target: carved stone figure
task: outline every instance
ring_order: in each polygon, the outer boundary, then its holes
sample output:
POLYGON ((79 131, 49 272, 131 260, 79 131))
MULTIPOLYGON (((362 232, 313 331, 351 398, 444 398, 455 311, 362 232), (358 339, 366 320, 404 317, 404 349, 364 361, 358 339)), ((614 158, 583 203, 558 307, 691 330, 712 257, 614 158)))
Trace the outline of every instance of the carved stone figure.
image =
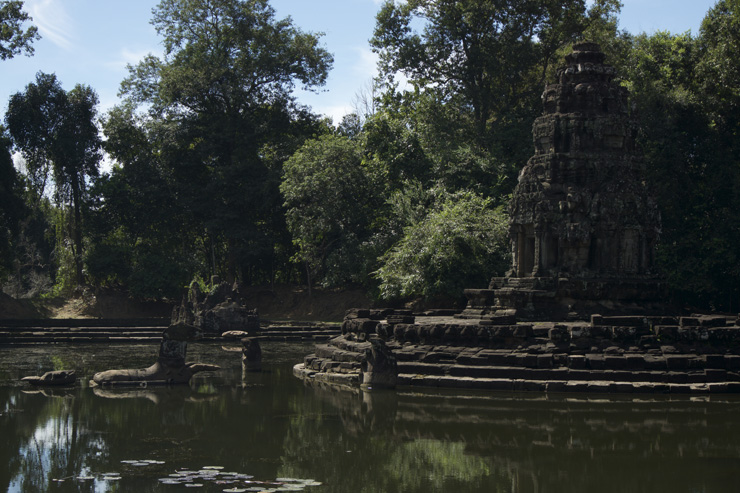
POLYGON ((249 337, 246 337, 240 340, 243 346, 242 353, 242 367, 244 371, 252 372, 261 371, 262 367, 261 365, 262 357, 261 347, 257 339, 249 337))
POLYGON ((221 369, 217 365, 197 363, 185 363, 187 343, 199 339, 203 332, 197 327, 180 322, 169 326, 164 332, 157 361, 150 367, 142 369, 132 369, 110 370, 96 373, 90 382, 91 386, 137 385, 141 386, 152 385, 187 384, 194 374, 203 371, 213 371, 221 369))
POLYGON ((363 358, 361 362, 361 387, 377 389, 384 388, 395 388, 398 375, 397 363, 396 358, 391 351, 381 339, 374 338, 370 340, 370 348, 366 350, 363 358))
POLYGON ((42 376, 28 376, 21 379, 23 381, 35 386, 58 386, 73 385, 76 381, 76 374, 74 370, 59 370, 57 371, 52 371, 44 373, 42 376))

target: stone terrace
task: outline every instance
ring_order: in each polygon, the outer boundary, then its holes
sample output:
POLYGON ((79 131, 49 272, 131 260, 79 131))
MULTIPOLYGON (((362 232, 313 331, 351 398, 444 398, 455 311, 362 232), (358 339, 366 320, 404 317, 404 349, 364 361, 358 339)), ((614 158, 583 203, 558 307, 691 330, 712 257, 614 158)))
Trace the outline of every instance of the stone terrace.
POLYGON ((498 320, 463 320, 447 316, 413 316, 405 310, 352 310, 345 319, 342 335, 316 347, 316 351, 294 369, 298 376, 327 382, 353 385, 359 382, 363 357, 371 338, 384 339, 398 361, 398 385, 516 391, 637 393, 740 393, 740 329, 737 316, 705 315, 688 317, 592 316, 589 322, 553 322, 519 323, 501 316, 498 320))

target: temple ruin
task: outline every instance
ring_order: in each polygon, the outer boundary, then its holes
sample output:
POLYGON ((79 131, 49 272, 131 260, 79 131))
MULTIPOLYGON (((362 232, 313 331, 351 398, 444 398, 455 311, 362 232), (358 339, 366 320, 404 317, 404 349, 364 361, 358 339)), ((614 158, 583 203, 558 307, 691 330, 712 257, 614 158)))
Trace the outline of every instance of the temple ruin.
POLYGON ((294 367, 294 375, 312 383, 358 386, 371 379, 366 362, 371 347, 382 348, 392 362, 378 381, 403 386, 462 388, 499 391, 698 394, 740 393, 740 317, 722 314, 679 316, 664 303, 665 283, 654 273, 654 251, 660 230, 659 212, 642 179, 643 163, 637 148, 626 90, 615 82, 615 70, 606 64, 597 44, 581 42, 566 59, 567 65, 558 71, 559 83, 547 86, 543 96, 544 112, 534 123, 535 154, 524 167, 510 205, 510 230, 513 258, 512 267, 505 277, 493 278, 488 289, 466 289, 469 301, 466 310, 453 316, 446 309, 418 313, 395 309, 352 309, 346 313, 341 335, 321 345, 294 367))
POLYGON ((566 65, 558 70, 558 82, 547 86, 542 97, 545 111, 532 125, 535 153, 522 170, 510 204, 510 234, 512 249, 512 267, 505 277, 493 278, 488 289, 467 289, 469 304, 462 316, 475 318, 514 312, 519 319, 559 319, 593 313, 609 313, 625 309, 649 309, 662 299, 665 288, 654 273, 654 253, 660 230, 660 214, 643 181, 644 162, 635 144, 635 131, 626 89, 617 83, 615 68, 604 64, 605 56, 596 43, 582 43, 574 46, 572 53, 566 56, 566 65))

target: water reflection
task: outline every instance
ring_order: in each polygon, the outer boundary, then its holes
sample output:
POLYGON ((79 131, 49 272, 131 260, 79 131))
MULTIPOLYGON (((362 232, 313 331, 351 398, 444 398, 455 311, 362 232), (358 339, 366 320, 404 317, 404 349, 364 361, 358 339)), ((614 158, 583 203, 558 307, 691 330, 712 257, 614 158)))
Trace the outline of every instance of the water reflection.
MULTIPOLYGON (((568 491, 731 491, 740 462, 740 401, 734 398, 674 399, 614 399, 471 393, 390 391, 374 392, 306 385, 292 377, 291 366, 307 351, 304 345, 263 346, 265 372, 242 374, 239 354, 226 352, 215 346, 206 346, 193 358, 219 363, 225 370, 218 375, 200 376, 190 385, 169 388, 30 390, 10 380, 0 381, 0 491, 161 491, 158 479, 180 469, 216 465, 263 480, 285 477, 310 478, 324 483, 308 491, 332 492, 451 491, 563 492, 568 491), (120 472, 120 480, 105 479, 103 473, 120 472), (143 467, 121 461, 152 460, 143 467)), ((94 358, 86 356, 82 376, 134 356, 119 348, 106 353, 96 346, 94 358)), ((20 353, 0 351, 1 371, 12 373, 14 364, 33 368, 46 365, 20 353)), ((221 491, 229 486, 209 483, 204 491, 221 491)))

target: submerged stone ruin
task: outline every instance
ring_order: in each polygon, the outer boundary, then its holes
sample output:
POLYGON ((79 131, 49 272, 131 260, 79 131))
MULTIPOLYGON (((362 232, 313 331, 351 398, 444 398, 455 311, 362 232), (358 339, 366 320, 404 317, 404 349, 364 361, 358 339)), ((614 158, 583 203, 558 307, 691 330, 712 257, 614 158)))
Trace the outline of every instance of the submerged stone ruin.
POLYGON ((164 331, 157 359, 150 367, 139 369, 116 369, 95 373, 89 383, 91 387, 101 386, 105 387, 128 386, 134 386, 145 387, 149 385, 159 385, 188 384, 193 376, 198 372, 220 370, 219 366, 211 364, 186 362, 187 343, 196 341, 202 337, 202 332, 196 327, 180 322, 171 325, 164 331))
POLYGON ((220 334, 230 331, 241 331, 252 334, 258 331, 260 327, 259 316, 256 309, 249 309, 242 298, 238 283, 232 286, 225 282, 221 282, 218 276, 213 276, 212 282, 213 288, 207 293, 202 292, 197 282, 193 281, 190 286, 186 297, 182 300, 181 304, 173 309, 171 320, 171 324, 184 323, 194 326, 206 334, 220 334))
POLYGON ((469 302, 464 312, 453 316, 430 313, 413 315, 409 310, 349 310, 340 336, 320 345, 293 370, 302 379, 338 384, 358 385, 364 382, 370 348, 381 347, 393 358, 393 365, 386 365, 384 380, 394 384, 512 391, 654 393, 715 393, 740 392, 740 327, 737 316, 678 316, 665 302, 666 285, 654 272, 654 250, 660 231, 660 214, 643 180, 643 161, 635 145, 635 132, 625 90, 615 82, 616 73, 595 43, 580 43, 566 58, 566 66, 558 70, 558 83, 547 86, 543 95, 544 113, 533 124, 535 154, 522 171, 509 208, 513 265, 505 277, 493 278, 488 289, 466 289, 469 302))

